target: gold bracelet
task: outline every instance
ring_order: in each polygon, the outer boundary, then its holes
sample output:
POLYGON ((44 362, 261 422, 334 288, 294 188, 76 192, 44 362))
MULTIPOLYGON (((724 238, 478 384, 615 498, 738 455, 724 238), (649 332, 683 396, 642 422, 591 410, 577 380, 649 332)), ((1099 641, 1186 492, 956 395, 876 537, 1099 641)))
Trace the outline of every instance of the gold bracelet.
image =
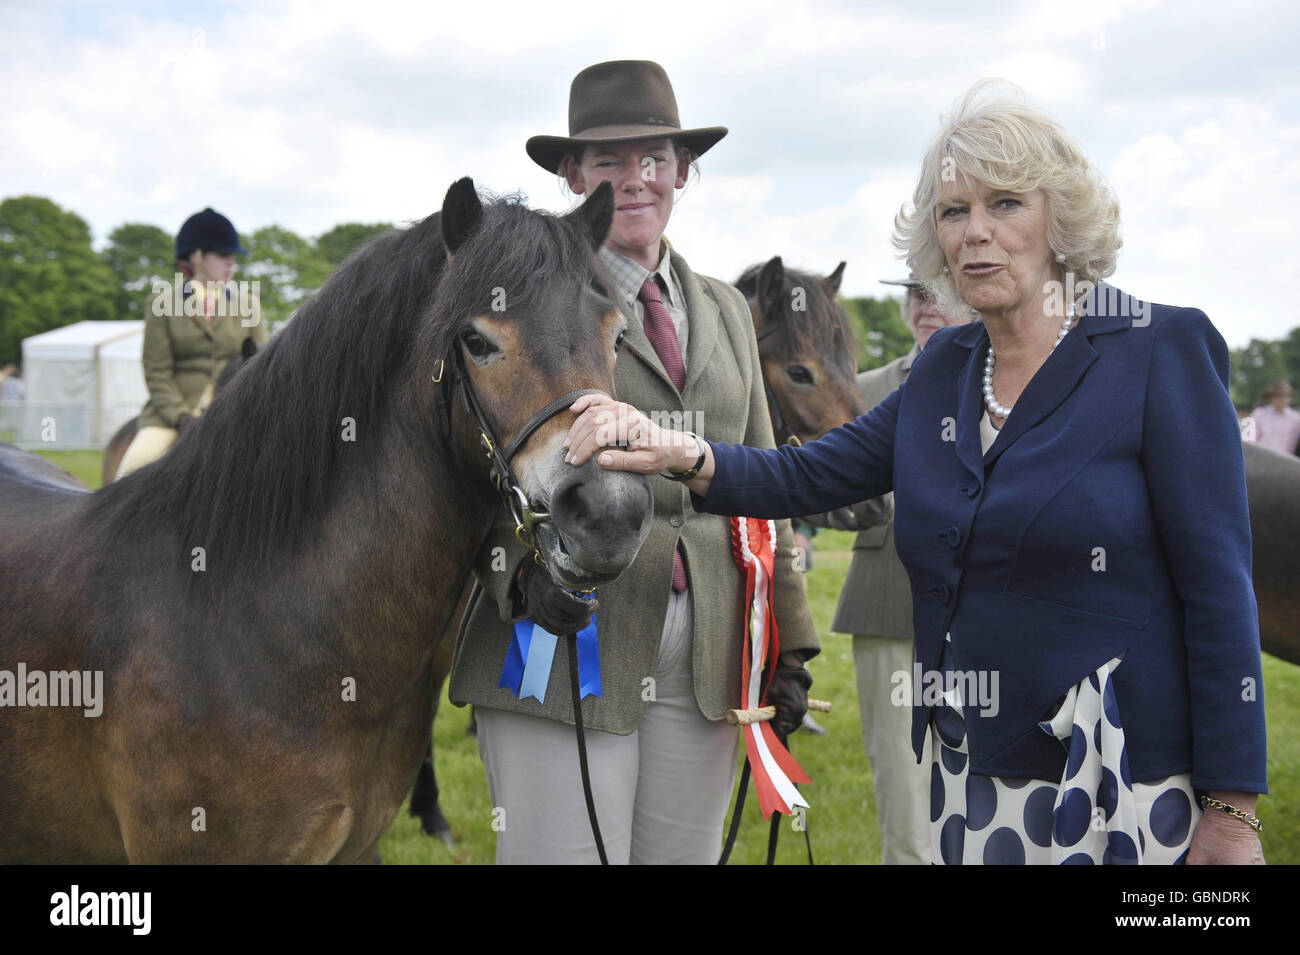
POLYGON ((1202 793, 1200 797, 1200 804, 1203 809, 1212 808, 1219 809, 1253 827, 1257 832, 1262 834, 1262 824, 1258 818, 1250 813, 1202 793))

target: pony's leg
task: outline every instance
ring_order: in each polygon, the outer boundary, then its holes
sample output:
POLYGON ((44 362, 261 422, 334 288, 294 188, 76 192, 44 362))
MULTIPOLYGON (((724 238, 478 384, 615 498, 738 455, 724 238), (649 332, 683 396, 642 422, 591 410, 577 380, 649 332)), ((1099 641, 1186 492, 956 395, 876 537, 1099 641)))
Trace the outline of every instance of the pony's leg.
MULTIPOLYGON (((410 799, 409 812, 411 816, 421 819, 421 828, 428 835, 439 838, 449 847, 456 846, 450 824, 440 807, 431 734, 430 743, 418 773, 410 799)), ((435 685, 432 723, 438 712, 442 688, 451 670, 454 653, 456 631, 465 612, 473 585, 467 585, 461 596, 456 610, 451 616, 447 627, 441 635, 435 651, 433 663, 433 677, 435 685)))

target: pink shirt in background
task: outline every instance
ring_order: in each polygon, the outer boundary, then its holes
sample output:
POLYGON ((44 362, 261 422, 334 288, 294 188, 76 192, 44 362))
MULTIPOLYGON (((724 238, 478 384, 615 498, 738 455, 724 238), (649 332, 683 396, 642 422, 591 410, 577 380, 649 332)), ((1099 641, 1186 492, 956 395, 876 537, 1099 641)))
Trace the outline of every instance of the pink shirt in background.
POLYGON ((1300 411, 1289 407, 1280 413, 1272 404, 1266 404, 1254 410, 1252 416, 1255 422, 1256 442, 1286 454, 1295 454, 1300 435, 1300 411))

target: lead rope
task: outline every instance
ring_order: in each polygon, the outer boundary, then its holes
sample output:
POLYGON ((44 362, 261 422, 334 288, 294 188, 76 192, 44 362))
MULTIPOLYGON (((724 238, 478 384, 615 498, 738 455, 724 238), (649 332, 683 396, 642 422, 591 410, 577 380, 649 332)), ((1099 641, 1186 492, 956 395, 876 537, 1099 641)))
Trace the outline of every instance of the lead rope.
MULTIPOLYGON (((742 772, 739 789, 726 840, 717 865, 722 866, 727 865, 737 837, 750 777, 750 765, 746 759, 742 772)), ((766 865, 774 865, 779 831, 780 813, 773 813, 769 833, 768 851, 766 865)), ((808 865, 815 866, 806 812, 803 816, 803 828, 808 859, 808 865)))
POLYGON ((587 811, 601 865, 609 865, 598 822, 590 781, 581 704, 577 652, 577 632, 567 635, 570 684, 573 707, 580 768, 587 811))

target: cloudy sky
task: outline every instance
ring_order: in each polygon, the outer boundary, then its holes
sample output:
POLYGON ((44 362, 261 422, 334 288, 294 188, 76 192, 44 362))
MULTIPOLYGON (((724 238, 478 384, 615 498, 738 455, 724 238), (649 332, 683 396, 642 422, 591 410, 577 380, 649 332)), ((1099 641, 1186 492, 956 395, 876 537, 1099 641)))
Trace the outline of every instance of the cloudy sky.
POLYGON ((1300 323, 1295 291, 1300 282, 1300 11, 1290 2, 964 2, 679 2, 599 4, 354 2, 62 2, 2 0, 0 15, 0 195, 42 194, 89 220, 98 245, 122 221, 150 221, 172 233, 189 213, 212 204, 247 232, 272 222, 311 236, 343 221, 407 221, 435 212, 449 183, 466 173, 494 192, 522 190, 534 205, 562 211, 568 204, 556 181, 527 160, 522 145, 532 133, 566 133, 568 84, 579 69, 605 59, 654 58, 670 72, 685 125, 727 125, 732 133, 702 159, 702 178, 680 197, 668 234, 697 270, 727 278, 772 255, 824 273, 846 258, 846 293, 884 295, 879 279, 904 272, 888 240, 894 214, 912 192, 921 156, 941 117, 982 76, 1004 76, 1075 134, 1121 198, 1125 244, 1113 283, 1147 300, 1203 307, 1234 347, 1254 337, 1277 338, 1300 323))

